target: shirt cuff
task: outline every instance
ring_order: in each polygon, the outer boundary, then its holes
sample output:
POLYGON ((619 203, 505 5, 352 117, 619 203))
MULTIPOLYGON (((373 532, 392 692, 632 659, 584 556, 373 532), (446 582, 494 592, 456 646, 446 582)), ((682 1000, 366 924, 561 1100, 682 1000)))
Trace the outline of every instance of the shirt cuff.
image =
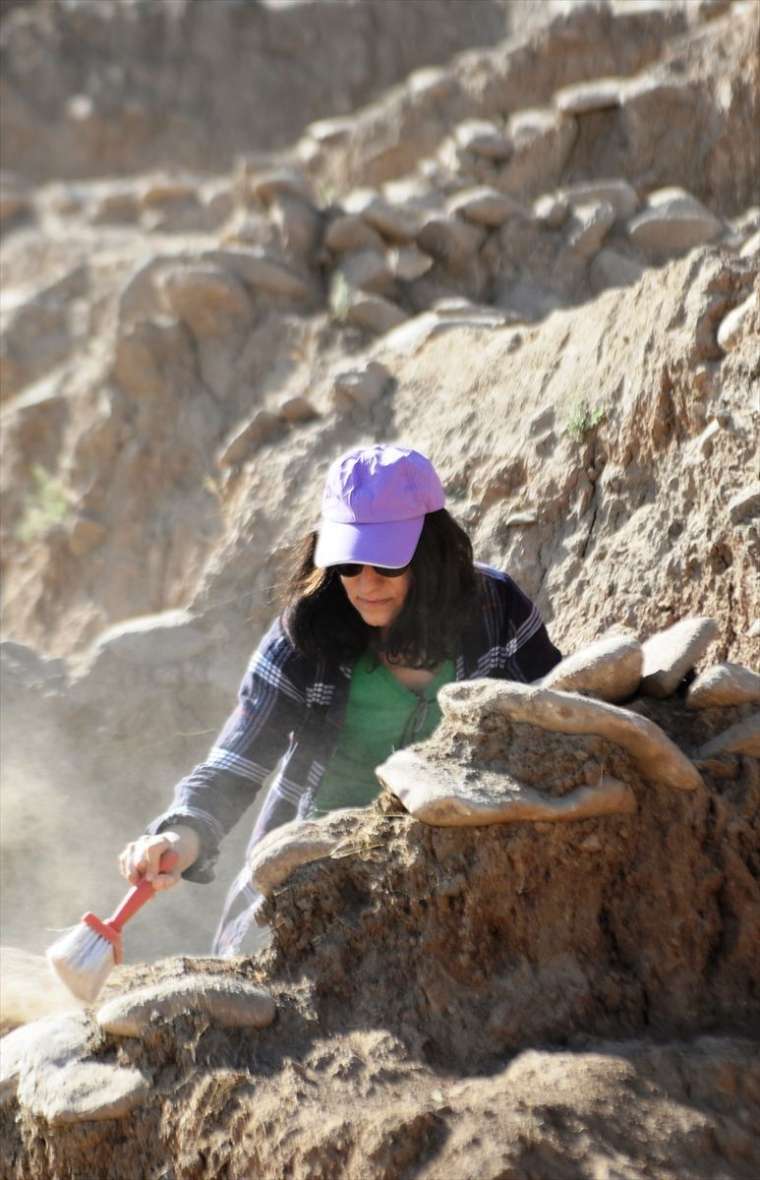
POLYGON ((166 812, 153 820, 146 828, 146 835, 157 835, 170 828, 180 825, 193 829, 198 835, 200 842, 199 854, 195 861, 182 872, 182 878, 195 883, 211 883, 215 878, 215 867, 219 852, 218 841, 210 826, 198 817, 180 810, 166 812))

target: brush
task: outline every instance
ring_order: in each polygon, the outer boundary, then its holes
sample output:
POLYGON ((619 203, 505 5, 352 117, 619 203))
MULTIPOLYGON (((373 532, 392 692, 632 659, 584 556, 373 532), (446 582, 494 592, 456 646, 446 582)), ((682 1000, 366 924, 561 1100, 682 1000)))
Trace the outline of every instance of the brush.
MULTIPOLYGON (((123 961, 121 932, 123 927, 156 893, 152 883, 144 878, 130 889, 113 915, 104 921, 91 912, 85 913, 78 925, 68 930, 47 950, 46 957, 51 967, 73 995, 87 1003, 94 1002, 113 966, 123 961)), ((176 865, 179 856, 173 850, 162 855, 159 865, 159 872, 170 872, 176 865)))

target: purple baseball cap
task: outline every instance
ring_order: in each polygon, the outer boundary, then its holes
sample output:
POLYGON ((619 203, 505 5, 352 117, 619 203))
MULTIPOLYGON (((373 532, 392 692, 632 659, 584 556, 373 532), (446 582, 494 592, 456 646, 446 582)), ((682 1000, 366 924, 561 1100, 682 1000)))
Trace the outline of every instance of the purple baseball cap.
POLYGON ((418 451, 393 444, 378 444, 351 450, 337 459, 329 468, 322 500, 322 511, 314 562, 319 567, 351 562, 396 568, 404 567, 411 561, 423 527, 425 514, 445 507, 445 493, 430 460, 418 451))

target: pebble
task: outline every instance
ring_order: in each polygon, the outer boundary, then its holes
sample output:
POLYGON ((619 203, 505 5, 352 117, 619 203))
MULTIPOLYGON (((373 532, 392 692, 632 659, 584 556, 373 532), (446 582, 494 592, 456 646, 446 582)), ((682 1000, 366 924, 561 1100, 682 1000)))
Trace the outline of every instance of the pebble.
POLYGON ((370 249, 364 249, 359 251, 345 254, 341 257, 338 269, 350 286, 358 290, 384 294, 395 289, 395 278, 384 252, 380 252, 370 249))
POLYGON ((376 230, 372 229, 359 215, 347 214, 336 217, 329 225, 325 234, 324 243, 333 253, 339 253, 350 252, 367 249, 374 249, 380 252, 384 249, 383 240, 376 230))
POLYGON ((455 195, 448 201, 448 211, 459 215, 471 222, 491 228, 497 228, 511 217, 518 216, 525 216, 525 212, 516 201, 495 189, 485 186, 467 189, 455 195))
POLYGON ((561 661, 541 681, 542 687, 571 692, 576 692, 613 703, 626 699, 635 693, 640 683, 643 660, 642 648, 638 640, 627 636, 616 635, 600 639, 561 661))
POLYGON ((609 203, 614 208, 617 219, 631 216, 639 207, 639 200, 637 192, 629 182, 623 179, 611 179, 577 183, 563 188, 559 195, 571 205, 584 205, 591 202, 602 201, 609 203))
POLYGON ((417 236, 417 244, 424 251, 451 269, 457 269, 469 262, 478 252, 485 238, 485 230, 480 226, 470 224, 454 214, 434 213, 427 216, 417 236))
POLYGON ((592 203, 574 206, 567 227, 567 243, 570 248, 583 257, 590 257, 597 252, 615 220, 615 210, 608 201, 597 201, 592 203))
POLYGON ((346 316, 348 322, 379 335, 386 333, 408 319, 407 315, 399 306, 380 295, 355 291, 350 295, 346 316))
POLYGON ((460 147, 482 157, 498 161, 507 159, 510 155, 512 150, 511 140, 498 127, 495 123, 481 120, 466 120, 456 127, 454 133, 455 140, 460 147))
POLYGON ((266 1028, 273 1022, 276 1004, 268 991, 228 975, 195 973, 128 992, 107 1002, 96 1012, 96 1021, 103 1030, 115 1036, 142 1037, 156 1020, 170 1020, 185 1012, 202 1014, 215 1024, 225 1027, 243 1027, 266 1028))
POLYGON ((756 713, 732 726, 706 743, 699 751, 698 755, 699 759, 705 759, 725 754, 742 754, 760 758, 760 713, 756 713))
POLYGON ((349 407, 356 405, 367 410, 380 398, 391 380, 391 374, 384 365, 376 361, 370 361, 362 366, 340 371, 335 375, 333 385, 333 398, 337 405, 349 407))
POLYGON ((533 213, 536 220, 549 229, 558 229, 563 225, 569 213, 569 204, 565 197, 559 194, 546 194, 535 200, 533 204, 533 213))
POLYGON ((628 221, 627 232, 632 242, 650 256, 660 257, 672 255, 711 241, 723 231, 722 223, 691 194, 680 188, 672 187, 653 192, 648 199, 646 208, 628 221))
POLYGON ((297 868, 329 856, 353 831, 361 817, 366 815, 366 808, 340 809, 319 819, 291 821, 269 833, 256 845, 248 861, 251 878, 256 887, 267 897, 280 887, 297 868))
POLYGON ((728 514, 732 523, 738 524, 757 517, 760 513, 760 480, 736 493, 730 500, 728 504, 728 514))
POLYGON ((643 644, 644 662, 641 685, 641 692, 645 695, 661 698, 673 695, 684 678, 697 664, 709 646, 718 636, 718 625, 712 618, 701 617, 684 619, 667 629, 652 636, 643 644))
POLYGON ((577 788, 561 798, 554 798, 536 789, 506 777, 497 786, 486 785, 475 777, 467 777, 457 765, 431 766, 420 753, 406 749, 397 751, 375 770, 383 785, 397 797, 409 813, 422 822, 437 826, 456 827, 531 821, 567 821, 612 814, 632 814, 636 809, 635 798, 630 788, 609 776, 604 776, 597 785, 577 788))
POLYGON ((147 1098, 151 1088, 150 1081, 140 1070, 94 1061, 76 1061, 60 1068, 32 1069, 20 1079, 18 1090, 19 1103, 32 1114, 55 1126, 94 1120, 122 1119, 147 1098))
POLYGON ((447 685, 440 690, 438 699, 444 717, 471 716, 475 714, 504 715, 516 721, 525 722, 553 732, 574 733, 595 733, 619 745, 631 754, 645 778, 677 790, 694 790, 702 785, 701 776, 693 764, 656 724, 637 714, 611 704, 540 686, 509 682, 482 680, 447 685))
POLYGON ((760 326, 760 305, 757 294, 753 292, 740 304, 729 312, 720 323, 717 333, 717 342, 722 351, 726 353, 733 351, 738 347, 745 335, 749 334, 753 312, 758 318, 758 326, 760 326))
POLYGON ((760 675, 741 665, 727 662, 714 665, 703 672, 693 681, 687 692, 686 703, 688 708, 699 709, 714 707, 721 707, 760 702, 760 675))

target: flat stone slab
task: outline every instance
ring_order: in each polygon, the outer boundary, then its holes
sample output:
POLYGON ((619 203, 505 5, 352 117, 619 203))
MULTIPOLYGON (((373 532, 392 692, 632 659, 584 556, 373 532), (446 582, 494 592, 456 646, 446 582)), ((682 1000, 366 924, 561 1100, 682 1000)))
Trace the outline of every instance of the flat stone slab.
POLYGON ((650 637, 643 645, 644 661, 642 673, 641 691, 646 695, 661 698, 673 695, 683 679, 695 666, 704 654, 710 643, 719 636, 717 623, 711 617, 686 618, 671 627, 650 637))
POLYGON ((462 767, 433 767, 420 754, 410 750, 399 750, 375 770, 380 780, 416 819, 434 826, 472 826, 532 821, 568 821, 613 814, 630 814, 636 811, 635 797, 629 786, 605 775, 597 785, 578 788, 560 798, 553 798, 536 789, 492 773, 480 776, 462 767))
POLYGON ((510 138, 494 123, 488 121, 475 119, 462 122, 455 128, 454 135, 457 144, 463 149, 488 159, 499 160, 506 160, 512 152, 512 146, 510 138))
POLYGON ((646 779, 679 790, 693 790, 703 785, 699 772, 693 764, 656 724, 648 719, 612 704, 539 686, 485 679, 447 685, 440 690, 438 699, 444 717, 470 716, 474 713, 503 715, 514 721, 523 722, 554 732, 577 734, 590 733, 606 738, 627 750, 646 779))
POLYGON ((305 864, 328 857, 354 828, 358 819, 366 814, 364 810, 354 808, 337 811, 322 818, 305 820, 295 820, 281 826, 269 833, 256 846, 249 860, 249 867, 253 883, 265 896, 269 896, 286 881, 293 871, 305 864))
POLYGON ((699 751, 698 756, 701 760, 725 754, 742 754, 756 757, 760 757, 760 713, 757 713, 734 725, 705 744, 699 751))
POLYGON ((591 202, 602 201, 608 202, 613 208, 617 217, 626 218, 635 213, 639 205, 638 193, 629 182, 621 178, 612 179, 581 182, 562 188, 558 195, 565 199, 570 205, 584 205, 591 202))
POLYGON ((36 1068, 24 1074, 19 1084, 18 1093, 19 1103, 31 1113, 53 1125, 61 1125, 93 1120, 120 1119, 127 1115, 148 1096, 151 1088, 149 1079, 139 1070, 96 1061, 78 1061, 59 1068, 53 1067, 44 1070, 36 1068))
POLYGON ((565 114, 577 115, 615 107, 620 104, 622 89, 622 80, 616 77, 607 77, 563 87, 555 93, 554 100, 557 109, 565 114))
POLYGON ((264 1028, 272 1023, 275 1013, 275 1002, 267 991, 229 976, 195 974, 138 989, 116 997, 102 1006, 96 1014, 97 1023, 105 1031, 118 1036, 139 1037, 145 1034, 156 1019, 169 1020, 187 1011, 201 1013, 215 1023, 227 1027, 245 1027, 264 1028))
POLYGON ((700 674, 690 686, 687 692, 686 703, 688 708, 697 709, 733 706, 748 703, 760 702, 760 675, 741 665, 726 662, 714 665, 700 674))
POLYGON ((634 637, 621 635, 602 638, 564 659, 541 680, 541 687, 582 694, 613 703, 627 699, 635 693, 640 683, 643 660, 642 646, 634 637))

